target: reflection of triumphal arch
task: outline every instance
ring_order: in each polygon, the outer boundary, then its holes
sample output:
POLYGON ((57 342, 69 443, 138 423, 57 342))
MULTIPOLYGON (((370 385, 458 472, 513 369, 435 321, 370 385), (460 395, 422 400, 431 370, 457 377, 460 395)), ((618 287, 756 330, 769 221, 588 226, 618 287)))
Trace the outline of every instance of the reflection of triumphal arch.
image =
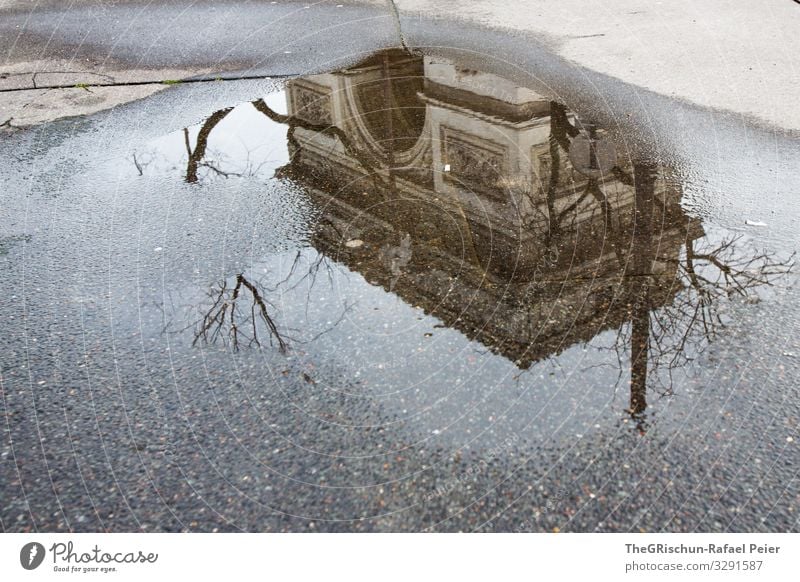
POLYGON ((677 290, 674 261, 687 237, 700 235, 699 227, 692 227, 678 206, 679 190, 667 188, 654 167, 635 168, 618 157, 613 165, 607 164, 608 150, 588 151, 587 159, 570 158, 570 145, 582 139, 604 144, 604 132, 591 128, 587 131, 560 105, 494 74, 460 68, 448 61, 387 52, 346 71, 312 76, 291 82, 287 92, 292 162, 283 170, 307 185, 325 212, 314 245, 365 276, 515 361, 521 367, 629 320, 639 286, 620 282, 648 279, 648 307, 668 302, 677 290), (344 245, 354 239, 364 244, 344 245))
MULTIPOLYGON (((741 255, 735 240, 701 241, 701 223, 686 216, 679 206, 680 187, 664 179, 665 170, 645 160, 627 160, 603 130, 581 122, 563 106, 489 72, 461 68, 448 61, 387 51, 347 70, 293 80, 287 87, 288 114, 278 113, 260 98, 250 104, 273 122, 285 125, 290 161, 275 173, 302 186, 317 206, 316 227, 311 242, 319 252, 318 262, 332 258, 408 303, 426 311, 524 369, 575 344, 589 341, 605 330, 615 330, 618 363, 630 361, 630 411, 637 416, 645 410, 648 379, 671 382, 671 371, 696 355, 712 339, 721 320, 715 304, 720 297, 745 296, 791 269, 791 260, 783 262, 761 252, 741 255)), ((186 181, 196 183, 211 131, 231 108, 213 113, 200 128, 194 149, 188 147, 186 181)), ((280 338, 280 331, 253 286, 252 294, 272 337, 280 338)), ((240 273, 231 292, 234 296, 251 282, 240 273)), ((216 322, 213 307, 204 321, 216 322)))
MULTIPOLYGON (((637 416, 645 410, 649 377, 664 387, 671 382, 672 370, 695 357, 712 338, 721 322, 716 301, 734 295, 746 297, 793 267, 760 251, 742 254, 735 239, 705 240, 699 221, 687 217, 679 207, 680 187, 664 178, 665 170, 645 160, 627 160, 602 129, 581 122, 563 106, 491 73, 461 68, 448 61, 387 51, 347 70, 293 80, 287 87, 288 114, 277 113, 261 98, 250 104, 271 121, 285 125, 290 161, 276 171, 276 178, 290 178, 313 199, 318 212, 311 242, 319 253, 314 265, 333 259, 483 345, 523 368, 614 329, 618 363, 630 362, 630 412, 637 416)), ((187 142, 187 182, 198 182, 211 131, 232 109, 214 112, 199 129, 194 149, 187 142)), ((246 287, 281 350, 287 347, 256 286, 240 272, 230 290, 223 285, 218 295, 236 297, 246 287)), ((223 326, 213 306, 203 321, 223 326)))
MULTIPOLYGON (((491 230, 495 245, 504 245, 503 237, 511 237, 514 248, 529 246, 525 261, 539 256, 540 236, 579 230, 586 235, 607 236, 606 222, 619 223, 634 205, 634 186, 622 159, 598 181, 573 169, 565 144, 579 132, 567 111, 532 91, 494 74, 460 68, 448 61, 410 56, 401 52, 387 52, 346 71, 309 77, 291 82, 287 94, 289 114, 316 125, 337 127, 351 143, 346 148, 339 133, 295 129, 295 161, 334 182, 371 180, 390 184, 395 193, 436 203, 461 215, 470 226, 467 233, 483 240, 491 230)), ((667 191, 660 183, 655 187, 674 204, 680 193, 667 191)), ((614 256, 612 245, 605 246, 607 256, 614 256)))

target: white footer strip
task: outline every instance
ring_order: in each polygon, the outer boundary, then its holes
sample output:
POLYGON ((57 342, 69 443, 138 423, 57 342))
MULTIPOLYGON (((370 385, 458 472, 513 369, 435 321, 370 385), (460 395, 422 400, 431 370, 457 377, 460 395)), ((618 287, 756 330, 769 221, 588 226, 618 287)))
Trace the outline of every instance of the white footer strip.
POLYGON ((516 534, 6 534, 0 535, 0 577, 5 580, 102 580, 185 579, 193 574, 208 579, 318 580, 368 581, 453 580, 656 580, 690 578, 701 580, 796 580, 800 566, 800 534, 516 534))

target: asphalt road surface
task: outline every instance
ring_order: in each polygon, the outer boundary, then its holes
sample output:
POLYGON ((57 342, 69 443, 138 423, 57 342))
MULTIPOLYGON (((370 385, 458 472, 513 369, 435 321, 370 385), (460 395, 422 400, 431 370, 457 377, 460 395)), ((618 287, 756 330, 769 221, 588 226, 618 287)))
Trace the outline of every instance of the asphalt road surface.
POLYGON ((143 13, 135 1, 110 6, 86 3, 70 12, 40 7, 35 20, 12 9, 0 28, 23 27, 18 39, 0 33, 4 50, 20 61, 89 59, 96 70, 181 70, 238 80, 175 84, 145 98, 103 111, 0 133, 0 380, 3 432, 0 466, 0 526, 12 531, 797 531, 799 496, 797 238, 800 145, 792 131, 730 111, 700 107, 568 62, 544 42, 474 23, 404 16, 404 52, 392 13, 382 6, 235 3, 220 7, 164 3, 143 13))

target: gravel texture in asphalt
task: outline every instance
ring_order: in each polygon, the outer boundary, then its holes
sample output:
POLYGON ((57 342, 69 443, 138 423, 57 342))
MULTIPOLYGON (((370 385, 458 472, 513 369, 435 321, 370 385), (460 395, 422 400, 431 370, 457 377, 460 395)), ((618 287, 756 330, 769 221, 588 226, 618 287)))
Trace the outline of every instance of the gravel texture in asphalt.
MULTIPOLYGON (((799 145, 789 133, 680 102, 578 68, 503 33, 420 23, 413 41, 420 51, 369 51, 397 44, 391 18, 356 26, 352 6, 330 7, 347 15, 336 44, 306 39, 317 53, 282 52, 258 72, 306 74, 302 78, 181 84, 114 109, 7 133, 0 144, 0 351, 3 433, 0 457, 0 523, 5 531, 797 531, 798 527, 798 300, 795 271, 799 145), (482 55, 470 50, 465 40, 484 43, 482 55)), ((167 68, 225 58, 250 70, 263 23, 254 17, 251 42, 209 47, 173 22, 145 54, 125 41, 153 31, 107 30, 112 58, 167 68), (172 55, 159 41, 186 45, 186 54, 172 55)), ((213 17, 223 30, 236 11, 201 7, 192 18, 213 17)), ((79 18, 59 20, 59 30, 74 38, 82 23, 79 18)), ((303 41, 288 27, 286 43, 303 41)))

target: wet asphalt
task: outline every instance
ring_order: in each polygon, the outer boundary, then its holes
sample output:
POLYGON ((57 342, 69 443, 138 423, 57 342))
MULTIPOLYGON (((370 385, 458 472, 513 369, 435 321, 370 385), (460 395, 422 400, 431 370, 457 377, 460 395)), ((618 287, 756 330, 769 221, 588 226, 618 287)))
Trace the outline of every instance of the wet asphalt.
MULTIPOLYGON (((650 397, 646 430, 631 419, 610 329, 601 329, 589 340, 570 344, 526 369, 376 283, 341 259, 321 257, 313 236, 324 210, 299 185, 272 176, 288 159, 285 128, 258 125, 245 102, 265 96, 277 107, 285 98, 281 79, 178 86, 115 110, 6 134, 0 144, 0 349, 3 431, 0 471, 0 526, 12 531, 798 531, 799 398, 797 285, 791 274, 752 298, 724 302, 724 329, 650 397), (263 276, 292 347, 285 355, 262 336, 262 345, 233 350, 229 343, 197 341, 197 327, 219 284, 241 273, 263 276), (221 129, 238 174, 185 183, 183 127, 194 129, 213 112, 244 103, 221 129)), ((420 21, 407 31, 408 42, 430 54, 496 73, 565 103, 588 120, 604 124, 632 153, 670 166, 683 189, 682 206, 712 238, 740 237, 747 249, 760 249, 789 261, 797 247, 798 141, 791 134, 718 112, 700 109, 567 66, 544 49, 501 34, 420 21), (483 44, 483 54, 472 53, 467 44, 483 44)), ((351 64, 372 50, 395 44, 392 20, 385 17, 325 41, 305 39, 314 50, 273 50, 263 73, 304 74, 351 64)), ((252 19, 254 43, 233 43, 224 50, 164 32, 158 37, 187 47, 183 55, 161 46, 138 56, 160 66, 198 56, 245 70, 257 69, 259 19, 252 19)), ((137 49, 121 31, 108 30, 108 39, 118 39, 112 57, 129 58, 137 49)), ((296 27, 285 27, 286 42, 271 37, 274 48, 297 40, 296 27)), ((58 21, 62 32, 81 22, 58 21)))

